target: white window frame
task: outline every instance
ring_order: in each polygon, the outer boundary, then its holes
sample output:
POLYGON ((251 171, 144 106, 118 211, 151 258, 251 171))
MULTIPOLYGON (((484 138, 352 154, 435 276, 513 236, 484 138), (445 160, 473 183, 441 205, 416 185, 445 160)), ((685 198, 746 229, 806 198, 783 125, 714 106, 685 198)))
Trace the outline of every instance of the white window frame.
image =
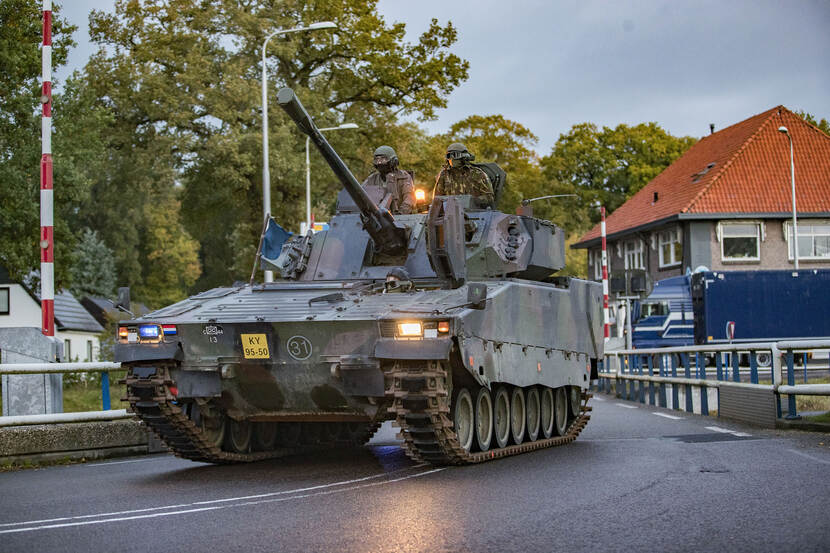
POLYGON ((86 353, 87 357, 86 361, 89 362, 93 362, 94 350, 93 341, 91 340, 87 340, 86 343, 86 353))
POLYGON ((633 239, 624 242, 624 266, 626 270, 633 269, 645 269, 644 258, 644 242, 640 239, 633 239))
POLYGON ((679 228, 674 228, 665 230, 657 233, 657 238, 658 262, 659 268, 666 268, 680 265, 682 262, 682 248, 681 233, 679 228), (664 246, 669 246, 669 260, 664 254, 664 246), (675 244, 680 245, 680 251, 676 252, 675 244))
POLYGON ((736 221, 722 221, 718 223, 717 236, 720 246, 721 261, 726 262, 756 262, 760 261, 760 251, 761 243, 764 239, 764 224, 758 221, 734 220, 736 221), (724 228, 731 226, 752 226, 756 229, 754 236, 756 240, 756 255, 753 257, 726 257, 724 250, 724 243, 726 238, 739 238, 741 237, 748 238, 752 236, 750 234, 724 237, 724 228))
MULTIPOLYGON (((808 236, 812 238, 811 243, 813 252, 815 249, 815 237, 820 236, 830 236, 830 234, 820 233, 816 232, 814 227, 823 226, 830 226, 830 220, 810 220, 806 221, 801 221, 797 222, 799 239, 808 236)), ((788 254, 788 260, 794 261, 792 242, 792 221, 785 221, 783 225, 785 239, 787 244, 788 254)), ((826 255, 821 256, 815 255, 805 255, 799 250, 799 260, 830 261, 830 252, 826 255)))
POLYGON ((0 289, 0 295, 5 296, 5 310, 0 310, 0 315, 10 315, 10 287, 4 287, 0 289))

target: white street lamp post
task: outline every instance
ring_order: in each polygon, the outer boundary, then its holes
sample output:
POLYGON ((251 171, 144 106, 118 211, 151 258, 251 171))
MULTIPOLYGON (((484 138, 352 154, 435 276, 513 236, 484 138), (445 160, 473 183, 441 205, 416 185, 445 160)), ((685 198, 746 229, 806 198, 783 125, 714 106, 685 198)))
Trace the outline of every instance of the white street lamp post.
POLYGON ((788 131, 787 127, 781 126, 778 130, 787 136, 789 140, 790 150, 791 187, 792 205, 793 239, 793 245, 794 267, 796 271, 799 269, 798 238, 797 226, 796 205, 794 170, 794 155, 792 138, 788 131))
MULTIPOLYGON (((305 146, 306 176, 306 232, 310 229, 312 224, 311 219, 311 203, 310 156, 309 148, 310 144, 310 137, 307 136, 305 146)), ((323 128, 319 129, 321 132, 337 130, 357 129, 358 125, 351 123, 345 123, 335 127, 323 128)))
MULTIPOLYGON (((268 43, 274 36, 306 31, 337 28, 336 24, 330 21, 313 23, 308 26, 275 31, 268 35, 264 41, 262 47, 262 52, 261 69, 262 73, 261 84, 262 106, 262 115, 263 129, 262 133, 263 155, 263 219, 270 214, 270 182, 268 136, 268 113, 267 90, 266 51, 268 43)), ((265 271, 265 282, 273 282, 273 271, 265 271)))

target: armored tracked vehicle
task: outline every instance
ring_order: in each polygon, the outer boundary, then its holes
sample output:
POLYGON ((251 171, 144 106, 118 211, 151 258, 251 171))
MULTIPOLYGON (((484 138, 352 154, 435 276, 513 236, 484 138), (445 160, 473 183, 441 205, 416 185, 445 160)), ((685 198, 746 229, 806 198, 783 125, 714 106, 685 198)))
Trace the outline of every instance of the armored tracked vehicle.
POLYGON ((399 427, 404 449, 412 459, 440 464, 473 463, 573 441, 588 421, 588 383, 602 353, 600 287, 595 283, 552 275, 565 266, 564 233, 552 223, 532 217, 526 208, 514 214, 473 207, 469 196, 435 197, 426 212, 393 216, 371 199, 328 143, 292 91, 284 87, 278 94, 278 103, 314 143, 344 186, 328 230, 289 239, 273 264, 282 276, 277 282, 213 289, 120 325, 115 357, 127 367, 127 398, 133 411, 181 457, 218 463, 258 460, 325 446, 364 443, 383 421, 390 419, 399 427))

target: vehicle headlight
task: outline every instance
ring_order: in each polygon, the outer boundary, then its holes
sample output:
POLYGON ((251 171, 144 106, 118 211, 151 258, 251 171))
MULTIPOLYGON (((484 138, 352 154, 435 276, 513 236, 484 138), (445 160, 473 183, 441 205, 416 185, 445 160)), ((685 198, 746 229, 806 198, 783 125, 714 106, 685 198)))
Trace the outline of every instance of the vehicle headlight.
POLYGON ((423 326, 421 322, 406 322, 404 323, 398 323, 398 332, 399 336, 404 337, 421 337, 423 334, 423 326))

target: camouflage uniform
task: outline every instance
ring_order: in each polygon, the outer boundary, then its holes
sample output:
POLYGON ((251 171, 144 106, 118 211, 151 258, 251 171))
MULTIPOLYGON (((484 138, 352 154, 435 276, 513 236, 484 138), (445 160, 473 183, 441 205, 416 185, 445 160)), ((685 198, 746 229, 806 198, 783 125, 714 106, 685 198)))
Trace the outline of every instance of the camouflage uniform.
POLYGON ((403 170, 397 169, 386 174, 386 177, 382 176, 380 172, 376 171, 369 175, 362 185, 364 188, 371 187, 377 187, 386 192, 391 193, 391 200, 388 207, 389 211, 393 214, 407 214, 415 212, 415 201, 414 186, 412 178, 409 173, 403 170))
POLYGON ((486 174, 479 168, 466 164, 459 167, 452 167, 445 165, 437 178, 433 195, 461 195, 468 194, 473 196, 474 203, 480 207, 492 207, 494 203, 494 194, 492 186, 486 174))

